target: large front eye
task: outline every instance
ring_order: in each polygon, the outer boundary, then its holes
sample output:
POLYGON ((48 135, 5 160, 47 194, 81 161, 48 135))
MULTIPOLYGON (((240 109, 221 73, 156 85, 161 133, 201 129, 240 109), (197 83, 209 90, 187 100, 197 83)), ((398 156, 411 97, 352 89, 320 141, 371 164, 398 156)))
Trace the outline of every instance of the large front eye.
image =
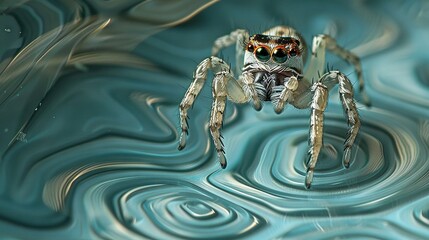
POLYGON ((273 60, 278 63, 284 63, 288 58, 287 54, 285 50, 281 48, 278 48, 273 51, 273 60))
POLYGON ((265 62, 269 60, 271 56, 270 57, 270 53, 268 49, 266 48, 268 47, 260 46, 255 50, 255 55, 258 60, 265 62))

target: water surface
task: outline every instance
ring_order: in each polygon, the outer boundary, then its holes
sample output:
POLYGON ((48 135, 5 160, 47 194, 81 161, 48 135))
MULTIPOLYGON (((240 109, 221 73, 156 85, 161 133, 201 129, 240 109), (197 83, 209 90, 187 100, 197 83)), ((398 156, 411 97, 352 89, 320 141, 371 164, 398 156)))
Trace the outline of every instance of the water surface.
MULTIPOLYGON (((429 4, 425 1, 311 1, 303 3, 296 1, 226 1, 222 2, 181 0, 157 1, 128 0, 124 1, 83 0, 77 1, 20 0, 0 2, 0 239, 281 239, 285 238, 306 239, 358 238, 385 239, 423 239, 429 237, 429 54, 426 41, 429 37, 429 4), (336 87, 331 92, 325 119, 324 151, 319 160, 311 190, 304 189, 305 168, 310 112, 289 107, 280 115, 275 114, 270 103, 265 104, 262 112, 255 112, 250 105, 227 104, 223 134, 228 167, 221 171, 210 137, 207 124, 212 101, 209 83, 203 90, 189 114, 190 132, 186 149, 177 151, 179 131, 178 105, 191 81, 196 65, 209 54, 213 40, 238 28, 244 28, 255 34, 278 24, 291 25, 301 32, 310 45, 312 36, 329 32, 341 45, 361 56, 366 86, 374 107, 367 108, 356 98, 363 124, 352 155, 352 162, 349 170, 342 167, 341 159, 347 127, 336 87)), ((334 56, 328 56, 329 64, 347 74, 356 86, 357 81, 353 68, 334 56)), ((234 48, 223 50, 221 56, 234 67, 234 48)))

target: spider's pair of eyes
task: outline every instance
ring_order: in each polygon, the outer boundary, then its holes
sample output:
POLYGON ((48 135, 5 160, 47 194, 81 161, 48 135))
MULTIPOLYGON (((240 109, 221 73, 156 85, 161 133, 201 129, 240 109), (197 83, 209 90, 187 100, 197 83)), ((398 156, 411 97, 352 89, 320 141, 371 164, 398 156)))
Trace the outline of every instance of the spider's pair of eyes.
POLYGON ((298 54, 297 50, 296 50, 292 48, 292 49, 288 51, 284 48, 282 47, 277 47, 272 50, 272 53, 271 51, 268 47, 264 46, 257 46, 256 49, 253 45, 249 44, 247 47, 247 50, 254 53, 255 57, 260 61, 265 62, 269 60, 272 57, 275 62, 279 63, 283 63, 287 61, 287 60, 290 56, 292 57, 297 55, 298 54))

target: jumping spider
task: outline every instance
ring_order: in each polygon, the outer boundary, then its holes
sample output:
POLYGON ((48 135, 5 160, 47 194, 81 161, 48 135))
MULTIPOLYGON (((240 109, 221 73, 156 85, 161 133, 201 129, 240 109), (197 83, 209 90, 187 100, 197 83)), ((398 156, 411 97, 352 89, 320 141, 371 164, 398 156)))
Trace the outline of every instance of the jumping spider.
POLYGON ((311 59, 307 70, 303 74, 304 63, 306 59, 306 45, 301 35, 291 27, 283 26, 277 26, 261 34, 256 34, 250 37, 247 31, 239 29, 217 39, 212 49, 212 56, 205 59, 198 65, 194 75, 194 80, 188 89, 179 107, 182 133, 181 131, 178 150, 182 150, 186 144, 186 137, 188 133, 187 112, 200 92, 206 80, 208 71, 211 70, 215 75, 212 85, 213 102, 209 126, 221 167, 225 168, 227 164, 220 133, 227 98, 236 103, 245 103, 251 101, 258 112, 262 108, 261 101, 272 101, 275 113, 281 113, 287 103, 299 109, 311 107, 308 159, 306 164, 307 170, 305 181, 306 188, 310 188, 313 177, 315 167, 322 145, 324 111, 327 105, 328 93, 335 85, 339 84, 339 95, 349 126, 348 136, 344 143, 343 164, 345 168, 349 168, 351 149, 359 130, 361 124, 353 96, 353 89, 350 81, 341 71, 325 70, 325 55, 326 49, 353 65, 356 71, 359 83, 359 87, 364 103, 369 106, 369 99, 364 90, 364 84, 361 65, 358 57, 349 51, 339 46, 333 38, 327 35, 318 35, 313 38, 311 59), (241 73, 236 79, 227 63, 216 56, 221 49, 236 43, 236 52, 237 72, 241 73))

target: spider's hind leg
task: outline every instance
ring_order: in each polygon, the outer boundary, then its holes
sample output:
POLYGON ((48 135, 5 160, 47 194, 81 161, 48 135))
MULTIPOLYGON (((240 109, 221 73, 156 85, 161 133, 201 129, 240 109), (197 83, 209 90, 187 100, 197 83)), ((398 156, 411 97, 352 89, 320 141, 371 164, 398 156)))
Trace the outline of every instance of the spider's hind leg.
POLYGON ((333 53, 346 61, 354 66, 356 73, 358 79, 360 96, 362 97, 362 101, 366 106, 370 107, 371 103, 370 99, 365 90, 364 83, 362 67, 361 62, 358 56, 357 56, 353 53, 345 49, 338 45, 336 41, 331 37, 327 35, 323 35, 325 39, 327 49, 331 51, 333 53))
POLYGON ((370 99, 365 90, 364 83, 362 68, 361 62, 358 56, 346 49, 338 45, 335 39, 327 35, 321 34, 313 37, 312 53, 310 62, 306 72, 305 73, 304 78, 310 81, 314 80, 319 79, 318 76, 325 72, 325 55, 327 50, 333 53, 342 59, 353 65, 358 79, 359 87, 359 91, 362 98, 363 103, 367 106, 371 106, 370 99))
POLYGON ((186 137, 188 134, 188 115, 187 113, 189 109, 193 104, 196 98, 199 94, 206 80, 208 71, 211 67, 211 58, 206 58, 198 65, 196 70, 194 74, 194 80, 187 90, 179 106, 180 120, 181 131, 179 143, 178 150, 184 149, 186 145, 186 137))
POLYGON ((224 155, 224 151, 220 133, 220 129, 222 126, 227 97, 232 101, 236 103, 244 103, 250 101, 251 90, 255 89, 248 85, 247 82, 252 81, 251 74, 242 74, 238 82, 233 75, 228 64, 221 59, 213 56, 203 60, 198 66, 194 74, 194 80, 187 90, 183 99, 179 106, 180 118, 180 123, 182 131, 180 137, 178 149, 181 150, 186 146, 186 136, 188 132, 187 113, 189 109, 193 104, 196 98, 200 92, 206 80, 208 71, 211 70, 215 75, 212 85, 213 98, 214 100, 212 107, 209 125, 210 125, 210 130, 222 169, 226 167, 226 159, 224 155), (239 81, 243 79, 243 83, 239 81))
POLYGON ((220 37, 215 41, 213 46, 212 49, 212 56, 217 56, 220 50, 226 47, 228 47, 234 44, 236 45, 236 74, 239 74, 241 71, 243 66, 244 56, 244 48, 243 44, 249 39, 249 35, 248 31, 242 29, 238 29, 236 30, 231 32, 231 33, 224 36, 220 37))

